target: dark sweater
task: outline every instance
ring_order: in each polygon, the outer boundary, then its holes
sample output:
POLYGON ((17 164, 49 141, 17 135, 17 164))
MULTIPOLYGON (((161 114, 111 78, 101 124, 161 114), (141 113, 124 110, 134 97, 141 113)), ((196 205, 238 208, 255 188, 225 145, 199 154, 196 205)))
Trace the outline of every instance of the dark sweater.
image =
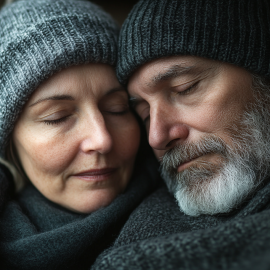
POLYGON ((204 215, 197 217, 187 216, 180 211, 174 199, 164 187, 155 192, 144 201, 132 214, 112 247, 99 256, 92 269, 126 269, 130 270, 149 269, 182 269, 203 270, 228 269, 259 270, 270 269, 270 184, 268 184, 240 207, 230 214, 210 216, 204 215))
POLYGON ((157 169, 153 163, 145 162, 144 166, 136 169, 135 175, 124 193, 120 195, 108 206, 98 210, 88 215, 77 214, 67 210, 49 201, 31 185, 24 189, 22 193, 14 200, 10 201, 5 207, 0 217, 0 259, 1 269, 28 269, 38 270, 47 269, 88 269, 92 264, 98 255, 105 249, 109 247, 119 233, 120 229, 123 225, 132 211, 155 186, 158 178, 157 169))
POLYGON ((5 204, 13 193, 14 187, 14 186, 12 181, 7 181, 12 177, 10 173, 6 167, 0 163, 0 214, 3 209, 5 204))

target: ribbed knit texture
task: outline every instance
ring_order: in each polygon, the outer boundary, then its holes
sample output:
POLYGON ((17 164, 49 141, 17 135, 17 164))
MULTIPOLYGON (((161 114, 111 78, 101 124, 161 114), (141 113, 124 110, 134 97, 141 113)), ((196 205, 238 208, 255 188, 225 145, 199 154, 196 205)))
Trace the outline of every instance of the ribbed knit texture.
MULTIPOLYGON (((47 199, 35 188, 31 185, 27 187, 18 195, 17 200, 10 201, 6 203, 3 211, 0 216, 0 269, 17 270, 84 270, 89 269, 91 265, 100 252, 109 247, 113 242, 129 215, 138 205, 156 186, 158 182, 158 173, 156 161, 153 156, 148 158, 143 158, 144 162, 139 166, 135 166, 133 176, 127 188, 124 193, 119 195, 111 204, 87 215, 75 213, 51 202, 47 199)), ((0 188, 4 187, 1 184, 2 175, 0 169, 0 188)), ((1 192, 0 195, 8 195, 1 192)))
POLYGON ((139 67, 145 63, 155 59, 167 56, 180 55, 191 55, 205 57, 212 59, 219 60, 234 64, 266 77, 270 78, 270 4, 269 0, 140 0, 133 9, 124 23, 121 31, 119 45, 119 55, 117 67, 117 74, 119 79, 122 84, 126 84, 132 73, 139 67))
POLYGON ((44 80, 56 72, 66 67, 90 62, 95 63, 106 63, 111 65, 115 65, 117 52, 118 27, 111 17, 103 11, 97 6, 87 1, 65 0, 21 0, 5 7, 0 12, 0 156, 3 157, 7 139, 12 130, 19 113, 31 94, 38 86, 44 80))
POLYGON ((159 189, 141 203, 131 215, 121 231, 113 246, 98 257, 91 270, 112 270, 116 269, 127 270, 154 270, 158 269, 167 270, 264 270, 270 269, 270 184, 268 184, 239 208, 229 214, 212 216, 204 215, 197 217, 188 216, 180 212, 173 196, 164 188, 159 189))

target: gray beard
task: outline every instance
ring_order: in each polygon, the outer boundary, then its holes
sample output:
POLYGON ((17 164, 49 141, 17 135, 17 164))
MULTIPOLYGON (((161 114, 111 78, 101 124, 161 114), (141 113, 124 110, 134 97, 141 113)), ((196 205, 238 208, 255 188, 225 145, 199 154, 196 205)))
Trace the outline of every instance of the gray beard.
POLYGON ((237 207, 241 203, 252 193, 256 190, 261 183, 270 175, 270 134, 269 129, 270 121, 270 117, 268 97, 262 94, 257 100, 255 104, 244 113, 240 124, 226 130, 232 140, 231 146, 225 144, 223 140, 216 136, 207 136, 198 142, 189 144, 179 145, 170 150, 162 157, 161 166, 161 174, 167 185, 170 192, 174 194, 181 211, 188 215, 195 216, 206 214, 212 215, 220 213, 226 213, 237 207), (182 163, 200 156, 212 153, 217 154, 220 158, 220 165, 213 164, 209 162, 198 161, 194 161, 193 164, 182 172, 177 172, 178 166, 182 163))

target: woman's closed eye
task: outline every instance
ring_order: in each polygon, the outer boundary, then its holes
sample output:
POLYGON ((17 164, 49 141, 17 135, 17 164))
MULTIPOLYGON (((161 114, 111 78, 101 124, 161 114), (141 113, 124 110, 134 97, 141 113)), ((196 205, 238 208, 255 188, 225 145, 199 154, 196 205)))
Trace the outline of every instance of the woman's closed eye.
POLYGON ((56 125, 64 122, 71 116, 69 115, 63 117, 62 118, 50 120, 43 120, 44 123, 48 125, 56 125))
POLYGON ((127 104, 118 104, 120 105, 109 106, 108 108, 104 108, 104 110, 103 111, 108 114, 114 115, 118 116, 116 115, 123 115, 129 112, 129 105, 127 104))
POLYGON ((71 116, 72 114, 70 112, 64 111, 59 111, 61 112, 56 112, 41 118, 41 122, 42 122, 48 125, 57 125, 63 123, 68 120, 71 116))

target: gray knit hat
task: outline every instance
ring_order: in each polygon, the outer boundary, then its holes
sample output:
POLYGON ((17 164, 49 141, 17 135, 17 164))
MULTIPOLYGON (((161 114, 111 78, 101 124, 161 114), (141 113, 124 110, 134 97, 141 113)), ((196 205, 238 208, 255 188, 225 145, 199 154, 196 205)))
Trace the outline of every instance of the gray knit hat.
POLYGON ((117 49, 118 27, 111 17, 103 11, 97 6, 87 1, 65 0, 22 0, 6 6, 0 12, 0 157, 4 157, 4 153, 7 141, 19 113, 31 94, 38 86, 43 81, 54 73, 68 66, 92 62, 95 63, 100 62, 115 65, 116 61, 117 49))
POLYGON ((124 23, 120 34, 119 51, 117 70, 118 78, 122 84, 126 84, 128 79, 135 70, 140 66, 149 61, 166 56, 179 55, 191 55, 205 57, 230 63, 243 67, 253 72, 264 76, 270 78, 270 0, 140 0, 133 9, 124 23))

